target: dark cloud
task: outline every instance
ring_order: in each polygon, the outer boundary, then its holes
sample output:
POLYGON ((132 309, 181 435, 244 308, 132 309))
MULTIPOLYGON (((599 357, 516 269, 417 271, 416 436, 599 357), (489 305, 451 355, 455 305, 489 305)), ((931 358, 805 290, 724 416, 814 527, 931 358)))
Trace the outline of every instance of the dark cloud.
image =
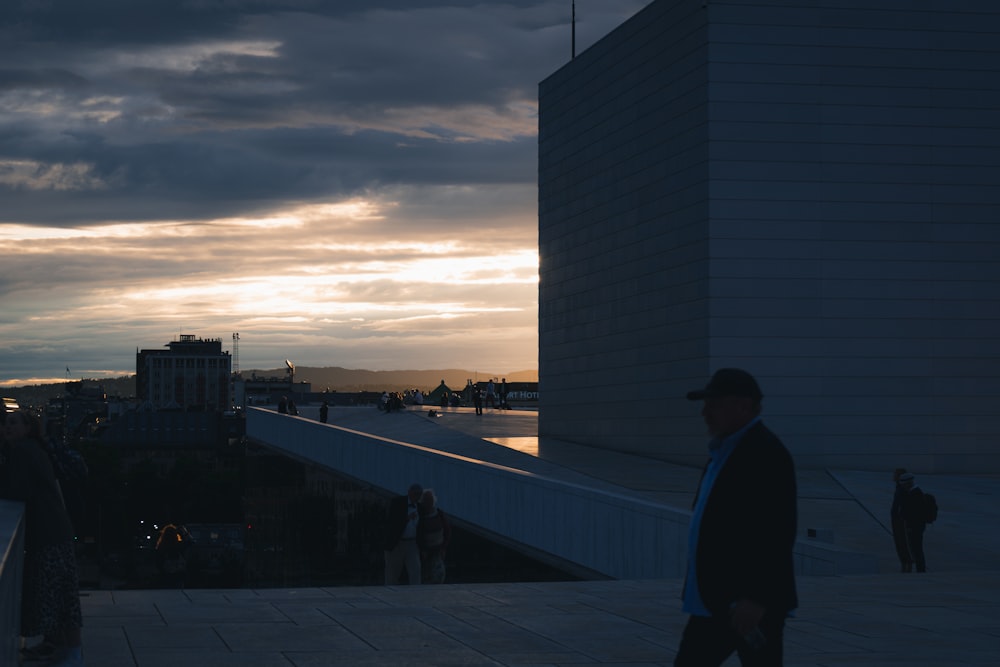
POLYGON ((40 68, 38 69, 0 69, 0 90, 43 88, 64 88, 71 89, 86 85, 86 80, 73 72, 64 69, 52 68, 40 68))
MULTIPOLYGON (((7 205, 1 215, 8 221, 53 222, 188 216, 202 219, 259 208, 266 199, 279 206, 288 200, 348 196, 361 190, 397 184, 533 182, 535 156, 533 107, 537 82, 566 58, 561 45, 545 31, 568 21, 565 2, 262 2, 101 1, 95 2, 15 2, 2 5, 0 53, 7 67, 0 72, 0 191, 7 205), (3 178, 3 161, 14 161, 16 174, 3 178)), ((644 3, 589 2, 606 30, 644 3)))

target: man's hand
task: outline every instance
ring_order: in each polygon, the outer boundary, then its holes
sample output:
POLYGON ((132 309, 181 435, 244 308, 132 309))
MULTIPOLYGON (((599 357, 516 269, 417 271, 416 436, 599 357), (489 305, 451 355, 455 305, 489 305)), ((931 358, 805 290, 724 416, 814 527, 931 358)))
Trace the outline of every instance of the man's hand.
POLYGON ((765 611, 763 607, 749 599, 744 599, 737 600, 733 605, 730 612, 732 625, 741 637, 745 637, 755 629, 759 624, 765 611))

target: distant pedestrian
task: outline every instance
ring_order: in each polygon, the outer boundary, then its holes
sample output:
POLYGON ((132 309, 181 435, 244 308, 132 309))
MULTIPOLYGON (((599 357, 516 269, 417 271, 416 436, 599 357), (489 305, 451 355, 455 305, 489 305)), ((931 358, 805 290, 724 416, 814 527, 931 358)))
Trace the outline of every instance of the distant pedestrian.
POLYGON ((446 515, 438 506, 435 492, 431 489, 425 489, 422 494, 419 504, 420 518, 418 529, 418 544, 421 554, 422 583, 437 584, 444 584, 446 575, 445 557, 451 534, 451 527, 446 515))
POLYGON ((495 384, 492 378, 487 382, 486 391, 486 404, 490 407, 496 409, 497 405, 495 388, 495 384))
POLYGON ((905 468, 895 468, 893 475, 893 479, 895 486, 890 513, 892 534, 897 555, 900 561, 901 573, 912 572, 913 564, 906 538, 904 515, 904 502, 907 490, 900 480, 901 476, 907 472, 905 468))
POLYGON ((902 502, 904 527, 907 545, 911 559, 918 573, 926 572, 926 563, 924 551, 924 534, 927 524, 925 494, 915 483, 914 474, 906 472, 900 476, 899 481, 904 490, 902 502))
POLYGON ((287 397, 283 396, 279 400, 277 404, 277 412, 280 414, 288 414, 288 401, 287 397))
POLYGON ((385 585, 396 585, 404 566, 407 572, 410 585, 421 584, 421 570, 420 553, 417 541, 417 534, 420 518, 418 503, 424 490, 420 484, 416 483, 410 485, 406 495, 391 498, 386 515, 384 537, 385 585))
POLYGON ((327 423, 328 419, 329 405, 327 401, 323 401, 320 407, 319 411, 319 415, 321 423, 327 423))
POLYGON ((793 459, 778 437, 763 424, 760 417, 762 393, 754 377, 740 368, 719 369, 704 388, 687 393, 688 400, 704 400, 702 414, 708 429, 710 458, 699 484, 689 530, 688 567, 683 593, 683 610, 690 614, 674 663, 676 667, 718 667, 735 651, 744 667, 781 667, 783 660, 783 635, 786 616, 798 606, 794 574, 793 549, 796 537, 797 495, 793 459))
POLYGON ((501 409, 509 410, 510 408, 508 401, 508 388, 506 379, 502 378, 500 383, 499 390, 500 405, 501 409))
POLYGON ((483 415, 483 399, 482 392, 478 385, 474 385, 472 389, 472 395, 473 401, 477 415, 483 415))

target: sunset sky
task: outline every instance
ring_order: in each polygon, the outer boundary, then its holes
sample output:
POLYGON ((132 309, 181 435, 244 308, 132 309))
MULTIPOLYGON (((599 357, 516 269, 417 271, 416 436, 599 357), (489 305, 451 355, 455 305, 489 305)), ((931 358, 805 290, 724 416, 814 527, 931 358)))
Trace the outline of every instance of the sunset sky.
MULTIPOLYGON (((240 368, 278 368, 287 357, 300 366, 338 366, 379 370, 457 368, 501 373, 537 368, 537 84, 569 60, 571 0, 476 2, 434 0, 12 0, 0 6, 0 385, 62 380, 133 374, 136 348, 159 348, 183 334, 222 339, 228 351, 238 331, 240 368)), ((576 0, 578 53, 645 6, 650 0, 576 0)))

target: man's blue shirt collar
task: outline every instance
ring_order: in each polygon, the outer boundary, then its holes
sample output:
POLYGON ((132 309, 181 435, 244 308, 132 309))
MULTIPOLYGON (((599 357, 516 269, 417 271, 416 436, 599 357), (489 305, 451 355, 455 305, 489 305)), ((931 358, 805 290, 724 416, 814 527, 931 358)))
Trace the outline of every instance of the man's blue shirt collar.
POLYGON ((725 458, 742 438, 745 433, 762 420, 759 415, 752 419, 740 429, 728 435, 714 438, 710 441, 709 446, 710 452, 713 459, 717 460, 721 458, 725 458))

